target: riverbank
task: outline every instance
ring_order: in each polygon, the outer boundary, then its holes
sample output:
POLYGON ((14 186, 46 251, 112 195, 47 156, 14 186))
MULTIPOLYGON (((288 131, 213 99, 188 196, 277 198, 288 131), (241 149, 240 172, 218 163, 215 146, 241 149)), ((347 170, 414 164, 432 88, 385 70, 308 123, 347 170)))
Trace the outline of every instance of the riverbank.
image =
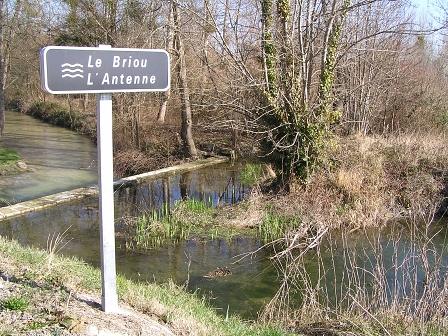
MULTIPOLYGON (((219 226, 229 231, 251 227, 265 243, 263 247, 271 252, 271 260, 278 265, 279 278, 284 280, 278 293, 266 306, 261 315, 261 321, 274 321, 298 333, 309 335, 331 334, 336 335, 354 334, 359 335, 396 335, 445 334, 447 330, 448 293, 446 289, 446 242, 441 243, 442 248, 435 248, 433 233, 445 232, 444 225, 438 227, 438 217, 446 215, 448 175, 448 145, 446 137, 425 135, 401 135, 392 137, 365 137, 355 136, 339 139, 339 146, 333 153, 331 165, 315 173, 307 185, 295 184, 289 193, 274 193, 264 184, 255 184, 249 197, 236 205, 201 212, 188 209, 188 204, 181 204, 173 210, 168 225, 161 225, 160 220, 140 220, 129 233, 129 240, 137 239, 130 248, 152 246, 150 233, 153 228, 169 227, 172 234, 174 225, 187 231, 193 221, 199 226, 219 226), (306 265, 311 261, 303 256, 309 254, 314 256, 313 263, 319 264, 320 278, 312 280, 306 265), (367 239, 367 245, 358 249, 346 242, 367 239), (393 260, 385 259, 384 250, 388 246, 393 246, 393 260), (321 249, 334 249, 329 260, 323 260, 321 249), (298 307, 292 298, 299 292, 303 301, 298 307), (329 295, 337 282, 340 286, 336 298, 329 295), (328 245, 338 236, 339 246, 328 245), (408 239, 403 246, 398 243, 404 236, 408 239), (387 280, 396 279, 393 285, 387 280), (138 235, 141 228, 144 234, 138 235)), ((197 233, 200 228, 194 227, 189 231, 197 233)), ((189 239, 179 235, 173 239, 189 239)))
POLYGON ((25 247, 0 237, 0 335, 152 335, 156 336, 175 335, 252 335, 280 336, 289 334, 279 329, 268 325, 242 321, 237 316, 220 317, 196 295, 185 292, 182 288, 170 283, 163 285, 157 285, 150 283, 136 283, 118 275, 117 286, 120 307, 124 310, 124 314, 104 314, 100 309, 101 284, 100 271, 75 258, 65 258, 56 254, 60 247, 56 239, 47 247, 47 251, 25 247))
POLYGON ((18 153, 8 148, 0 147, 0 175, 4 176, 7 175, 19 174, 28 170, 26 163, 19 157, 18 153))
MULTIPOLYGON (((48 195, 38 198, 6 206, 0 208, 0 220, 23 215, 32 212, 41 210, 45 208, 56 206, 66 203, 97 195, 99 191, 97 185, 87 187, 83 187, 71 190, 64 191, 56 194, 48 195)), ((114 181, 114 188, 115 190, 121 187, 141 183, 146 180, 158 177, 162 177, 202 168, 220 163, 226 162, 228 160, 223 157, 214 157, 216 158, 211 158, 183 164, 129 177, 114 181)))
MULTIPOLYGON (((156 115, 153 120, 148 119, 137 122, 134 117, 114 114, 114 175, 118 178, 125 176, 135 175, 154 170, 168 167, 191 161, 184 158, 182 142, 179 132, 181 128, 180 113, 173 115, 163 123, 156 122, 156 115)), ((60 101, 35 102, 27 108, 23 112, 51 124, 67 128, 86 135, 96 142, 96 116, 95 109, 85 110, 79 105, 80 101, 75 99, 72 106, 60 101)), ((228 129, 211 128, 207 122, 201 125, 196 125, 194 131, 195 146, 198 151, 198 155, 206 157, 213 156, 246 157, 254 154, 256 147, 252 138, 239 138, 238 149, 235 153, 232 141, 233 133, 228 129)))
POLYGON ((436 215, 441 216, 446 214, 448 191, 448 140, 445 136, 416 134, 385 137, 377 136, 354 136, 337 139, 338 146, 331 155, 331 159, 327 166, 315 172, 308 184, 293 184, 289 193, 273 193, 271 188, 264 185, 255 188, 251 199, 234 207, 225 214, 225 219, 228 224, 238 226, 258 226, 269 217, 276 217, 291 222, 292 226, 285 226, 284 235, 291 229, 303 231, 304 237, 309 238, 310 233, 328 229, 348 229, 354 231, 369 227, 384 227, 387 223, 419 214, 425 217, 436 215))
MULTIPOLYGON (((270 188, 261 188, 268 191, 257 195, 256 200, 264 210, 266 204, 272 213, 277 212, 288 218, 299 217, 303 227, 326 228, 324 227, 359 229, 366 226, 379 226, 391 220, 408 216, 410 212, 431 213, 433 204, 439 200, 440 206, 437 210, 439 215, 446 211, 448 202, 448 141, 444 132, 434 130, 430 132, 382 136, 378 135, 368 136, 355 135, 335 138, 335 146, 327 161, 311 178, 306 185, 298 183, 290 186, 292 192, 272 194, 270 188)), ((116 176, 127 176, 172 166, 183 162, 179 143, 175 123, 171 124, 145 126, 149 131, 141 134, 141 148, 125 148, 119 139, 114 139, 114 170, 116 176)), ((57 103, 39 102, 28 108, 27 113, 43 120, 79 131, 95 138, 95 116, 57 103)), ((198 147, 210 152, 215 152, 230 145, 230 134, 215 132, 197 127, 195 137, 198 147)), ((257 205, 251 204, 251 209, 244 209, 243 218, 236 218, 235 222, 245 223, 245 217, 252 217, 249 222, 258 223, 266 215, 266 211, 257 211, 257 205)), ((255 155, 256 145, 253 140, 240 137, 239 155, 255 155)))
POLYGON ((446 334, 448 326, 447 311, 448 296, 446 279, 447 241, 440 250, 434 246, 433 235, 442 232, 442 241, 447 225, 437 228, 437 218, 447 215, 448 181, 448 141, 443 134, 403 134, 389 137, 373 136, 353 136, 339 139, 327 168, 316 172, 307 185, 295 184, 289 193, 272 193, 261 187, 251 199, 228 212, 225 217, 238 227, 244 223, 264 229, 267 237, 266 247, 275 251, 271 258, 277 265, 283 282, 274 298, 267 305, 260 318, 265 321, 281 321, 285 325, 295 325, 292 329, 310 335, 326 334, 343 335, 353 332, 358 335, 435 335, 446 334), (327 248, 333 249, 330 261, 322 259, 321 243, 339 235, 342 245, 327 248), (306 254, 314 255, 313 263, 318 265, 320 279, 312 281, 306 265, 306 254), (368 254, 365 248, 349 249, 347 241, 356 241, 362 237, 368 239, 372 254, 368 254), (386 246, 393 246, 395 256, 388 261, 383 253, 386 246), (297 307, 289 300, 298 291, 304 301, 297 307), (329 294, 339 280, 341 284, 335 299, 329 294), (408 237, 408 245, 401 249, 397 242, 404 236, 408 237), (374 232, 373 236, 367 237, 367 232, 374 232), (396 280, 392 285, 388 278, 396 280))
MULTIPOLYGON (((333 230, 340 232, 361 233, 367 227, 378 228, 378 232, 402 219, 416 222, 445 214, 448 194, 448 143, 444 134, 401 134, 387 136, 354 136, 337 138, 338 145, 331 154, 327 164, 313 175, 306 185, 292 184, 289 193, 273 193, 271 188, 265 184, 255 185, 250 198, 236 206, 218 209, 206 223, 215 222, 226 228, 239 227, 252 227, 267 235, 265 240, 268 245, 274 240, 280 243, 274 247, 279 255, 293 258, 295 252, 314 251, 322 239, 333 230)), ((323 295, 321 287, 307 288, 311 305, 280 310, 275 304, 270 305, 263 316, 270 322, 275 321, 296 331, 314 334, 324 331, 346 333, 355 331, 361 335, 364 327, 369 334, 416 334, 445 331, 447 322, 444 316, 435 315, 429 321, 427 310, 417 317, 413 317, 414 308, 394 316, 393 323, 388 322, 391 312, 387 298, 383 303, 385 308, 378 313, 367 301, 360 303, 358 295, 349 303, 358 308, 354 317, 341 306, 335 311, 329 306, 325 306, 315 297, 323 295)), ((443 281, 431 287, 431 296, 440 293, 437 297, 442 305, 447 296, 443 281)), ((344 293, 344 299, 350 298, 353 293, 369 292, 373 282, 365 282, 351 288, 352 292, 344 293)), ((426 307, 430 307, 434 297, 429 296, 416 303, 426 307)), ((382 281, 376 281, 374 288, 382 288, 382 281)), ((401 272, 403 268, 398 264, 397 271, 401 272)), ((191 216, 181 216, 185 221, 191 216)), ((421 283, 415 283, 416 288, 420 288, 421 283)), ((376 280, 384 278, 380 273, 376 280)), ((352 260, 346 259, 348 265, 352 260)))
MULTIPOLYGON (((290 272, 285 279, 291 279, 283 288, 301 283, 307 285, 300 291, 309 298, 302 307, 281 307, 273 300, 262 314, 263 322, 276 323, 282 327, 275 328, 261 322, 253 323, 244 322, 235 317, 221 318, 198 297, 171 283, 160 285, 135 283, 122 277, 118 277, 118 293, 121 305, 133 311, 139 322, 126 315, 105 315, 99 310, 100 294, 100 271, 78 260, 58 257, 58 245, 49 244, 47 252, 20 247, 17 243, 0 239, 0 270, 2 293, 12 299, 7 306, 20 308, 18 311, 2 308, 0 314, 3 334, 42 335, 58 334, 63 335, 86 335, 87 329, 94 335, 101 330, 123 335, 130 334, 129 325, 134 326, 135 334, 150 327, 155 319, 158 332, 170 332, 176 335, 282 335, 291 332, 296 335, 315 335, 320 333, 345 334, 349 333, 378 335, 427 334, 434 330, 438 333, 446 331, 446 317, 440 315, 428 315, 437 293, 438 311, 443 313, 446 303, 443 282, 435 278, 429 293, 418 302, 422 314, 415 317, 413 309, 392 314, 395 308, 389 306, 388 300, 382 300, 384 309, 379 310, 369 302, 366 296, 361 302, 359 294, 383 288, 381 272, 373 282, 356 282, 347 294, 342 293, 344 300, 354 298, 353 304, 356 309, 346 309, 350 304, 334 307, 325 297, 325 287, 300 281, 296 283, 290 272)), ((296 252, 314 253, 319 242, 334 229, 338 232, 351 232, 345 239, 356 239, 356 233, 368 226, 378 227, 378 232, 394 219, 405 218, 429 218, 437 211, 442 214, 446 188, 447 146, 444 138, 402 136, 391 138, 355 136, 343 139, 333 157, 334 162, 331 169, 318 171, 306 186, 296 185, 289 194, 273 194, 262 185, 255 185, 249 199, 235 206, 218 208, 209 219, 226 227, 266 227, 264 231, 275 232, 274 227, 280 227, 280 238, 268 237, 268 241, 277 241, 274 251, 278 251, 274 260, 283 256, 293 260, 296 252)), ((347 252, 347 266, 351 261, 350 256, 360 252, 354 250, 347 252)), ((397 270, 402 273, 404 266, 398 263, 397 270)), ((307 274, 293 269, 293 274, 307 274)), ((364 265, 357 265, 358 273, 364 265)), ((347 267, 347 277, 352 273, 347 267)), ((380 271, 386 271, 384 263, 380 271)), ((381 250, 376 257, 381 259, 381 250)), ((322 270, 329 266, 322 264, 322 270)))

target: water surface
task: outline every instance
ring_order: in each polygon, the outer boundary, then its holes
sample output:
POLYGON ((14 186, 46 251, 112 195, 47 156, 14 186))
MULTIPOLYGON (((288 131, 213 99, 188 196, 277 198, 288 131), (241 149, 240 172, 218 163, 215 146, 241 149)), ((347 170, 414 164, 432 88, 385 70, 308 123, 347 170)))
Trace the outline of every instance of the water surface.
MULTIPOLYGON (((171 280, 180 285, 187 283, 189 291, 196 291, 208 301, 222 314, 238 314, 246 318, 255 319, 258 313, 276 292, 277 274, 268 259, 268 252, 264 251, 238 262, 236 257, 243 253, 256 250, 262 244, 258 239, 245 237, 239 235, 231 239, 217 239, 194 237, 187 241, 174 242, 156 249, 144 251, 127 251, 125 239, 118 235, 116 239, 116 256, 117 272, 131 279, 161 283, 171 280), (226 267, 233 273, 225 277, 214 279, 208 279, 203 276, 218 267, 226 267)), ((246 191, 246 187, 238 182, 238 173, 241 168, 240 164, 222 164, 215 166, 157 179, 135 186, 119 188, 115 193, 115 225, 117 229, 124 227, 127 221, 152 209, 158 209, 164 203, 174 204, 177 200, 185 197, 205 200, 215 206, 241 201, 246 191)), ((48 239, 67 230, 65 242, 66 246, 60 251, 65 255, 79 257, 96 267, 100 267, 100 250, 98 200, 97 196, 2 221, 0 225, 0 235, 17 240, 24 246, 35 246, 45 249, 48 239)))
MULTIPOLYGON (((118 273, 135 280, 162 283, 171 279, 179 285, 186 284, 189 291, 196 292, 215 307, 218 313, 223 315, 236 313, 247 319, 255 319, 258 313, 272 298, 280 286, 280 280, 270 258, 274 252, 270 249, 264 249, 240 261, 238 255, 258 250, 262 244, 257 238, 239 235, 231 239, 191 237, 188 241, 173 242, 162 247, 145 251, 130 251, 126 249, 126 241, 118 234, 116 238, 116 260, 118 273), (226 267, 233 273, 223 278, 207 279, 202 276, 218 267, 226 267)), ((425 276, 421 263, 422 254, 428 258, 432 266, 439 264, 441 278, 446 278, 448 263, 446 240, 448 222, 437 222, 431 230, 441 232, 429 240, 421 239, 425 229, 409 230, 408 225, 393 225, 379 234, 379 228, 356 232, 345 237, 340 231, 326 236, 319 249, 312 249, 302 259, 305 280, 313 284, 321 283, 330 300, 336 300, 338 290, 341 297, 349 284, 343 282, 359 272, 364 286, 373 283, 373 270, 384 266, 384 284, 390 296, 396 288, 402 294, 406 294, 408 284, 399 281, 415 277, 418 286, 424 286, 425 276)), ((98 182, 95 168, 96 149, 89 139, 60 128, 45 124, 29 116, 8 112, 4 146, 17 150, 34 171, 14 177, 0 178, 1 198, 12 200, 25 200, 98 182)), ((126 226, 127 221, 153 209, 158 209, 164 204, 173 205, 178 199, 189 198, 203 200, 214 206, 235 203, 242 200, 248 189, 238 181, 244 162, 223 164, 155 179, 135 186, 119 187, 115 194, 115 227, 119 229, 126 226)), ((91 197, 0 222, 0 235, 17 240, 24 246, 36 246, 46 249, 47 239, 66 231, 65 246, 60 252, 68 256, 76 256, 95 266, 100 268, 100 248, 98 206, 98 197, 91 197)), ((300 298, 296 297, 296 303, 300 304, 300 298)))
POLYGON ((55 193, 91 185, 98 184, 97 165, 96 166, 97 155, 96 145, 86 136, 78 134, 70 130, 45 123, 33 117, 17 112, 6 111, 5 120, 5 130, 2 139, 2 146, 15 150, 26 163, 31 171, 17 175, 0 177, 0 206, 29 200, 55 193))

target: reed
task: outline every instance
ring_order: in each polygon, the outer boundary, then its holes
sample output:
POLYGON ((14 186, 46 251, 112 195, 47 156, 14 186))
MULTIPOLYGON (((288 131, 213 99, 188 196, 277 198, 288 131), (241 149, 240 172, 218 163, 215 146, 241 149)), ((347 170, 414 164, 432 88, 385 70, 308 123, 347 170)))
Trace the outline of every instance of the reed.
POLYGON ((262 164, 257 164, 249 163, 244 166, 244 167, 241 173, 240 179, 243 184, 251 186, 255 185, 261 180, 262 176, 262 164))
POLYGON ((441 230, 446 230, 437 226, 435 217, 425 215, 426 209, 419 212, 415 210, 406 221, 392 225, 390 231, 382 230, 362 230, 356 233, 351 233, 347 230, 331 231, 316 233, 313 240, 309 239, 309 246, 304 246, 297 235, 289 235, 279 240, 285 248, 272 257, 283 281, 277 293, 265 309, 261 317, 263 321, 273 320, 294 326, 294 331, 309 334, 344 334, 348 333, 378 335, 432 335, 446 334, 448 330, 448 281, 444 278, 448 271, 446 242, 436 242, 436 236, 440 241, 441 230), (310 268, 308 260, 312 257, 314 267, 310 268))
MULTIPOLYGON (((208 202, 191 199, 177 201, 171 210, 169 204, 165 204, 158 210, 152 210, 146 213, 143 213, 140 217, 131 219, 130 223, 128 223, 129 230, 126 235, 126 247, 129 249, 149 249, 159 247, 167 243, 180 241, 188 239, 193 234, 199 234, 213 225, 212 215, 214 210, 210 198, 208 202)), ((216 234, 217 230, 211 231, 216 234)))
POLYGON ((278 239, 284 236, 289 232, 299 228, 302 222, 300 216, 290 216, 280 215, 272 213, 268 213, 258 227, 259 236, 264 243, 268 243, 278 239))
POLYGON ((71 239, 67 239, 68 232, 71 228, 71 226, 61 233, 57 233, 49 234, 47 238, 47 248, 46 250, 48 255, 46 259, 46 265, 48 274, 54 266, 54 261, 56 253, 57 254, 68 244, 71 239))
POLYGON ((212 202, 211 198, 209 198, 207 202, 202 200, 191 199, 187 199, 182 201, 177 202, 178 207, 182 204, 188 211, 201 214, 201 213, 205 213, 213 209, 212 202))

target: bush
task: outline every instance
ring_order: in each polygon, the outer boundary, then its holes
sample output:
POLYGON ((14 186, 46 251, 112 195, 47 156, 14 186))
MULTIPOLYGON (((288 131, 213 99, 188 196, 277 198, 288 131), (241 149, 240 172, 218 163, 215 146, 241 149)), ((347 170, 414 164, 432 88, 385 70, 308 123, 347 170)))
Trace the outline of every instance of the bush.
POLYGON ((28 109, 26 113, 48 122, 55 125, 73 129, 76 130, 81 128, 82 124, 80 116, 78 111, 68 109, 64 106, 60 104, 52 102, 36 102, 28 109))

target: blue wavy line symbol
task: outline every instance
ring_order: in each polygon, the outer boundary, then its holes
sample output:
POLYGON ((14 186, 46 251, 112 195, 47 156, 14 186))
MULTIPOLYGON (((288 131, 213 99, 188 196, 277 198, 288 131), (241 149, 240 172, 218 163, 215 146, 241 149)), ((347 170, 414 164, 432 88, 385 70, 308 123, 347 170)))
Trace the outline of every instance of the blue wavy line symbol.
POLYGON ((71 78, 75 78, 77 77, 84 78, 82 69, 83 65, 79 63, 72 64, 68 63, 65 63, 61 65, 62 71, 61 69, 62 74, 62 78, 68 77, 71 78))

